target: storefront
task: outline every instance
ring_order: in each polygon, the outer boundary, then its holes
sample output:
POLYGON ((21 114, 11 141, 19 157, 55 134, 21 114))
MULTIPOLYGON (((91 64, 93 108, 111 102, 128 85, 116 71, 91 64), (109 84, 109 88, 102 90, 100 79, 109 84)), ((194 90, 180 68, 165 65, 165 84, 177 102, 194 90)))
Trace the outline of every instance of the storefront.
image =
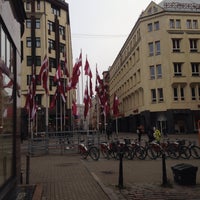
POLYGON ((21 44, 20 40, 21 34, 21 26, 25 16, 23 12, 21 14, 21 10, 16 7, 22 6, 21 1, 6 1, 0 0, 0 199, 3 199, 16 185, 19 182, 20 176, 20 129, 19 125, 20 113, 18 112, 20 109, 19 96, 20 98, 20 85, 16 82, 19 82, 17 74, 19 75, 21 59, 20 52, 21 44))

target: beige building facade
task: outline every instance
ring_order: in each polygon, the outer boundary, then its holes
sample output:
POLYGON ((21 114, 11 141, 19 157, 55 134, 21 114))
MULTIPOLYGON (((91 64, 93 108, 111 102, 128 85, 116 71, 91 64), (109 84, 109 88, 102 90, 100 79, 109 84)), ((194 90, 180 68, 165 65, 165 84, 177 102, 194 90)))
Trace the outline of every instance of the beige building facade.
MULTIPOLYGON (((66 66, 70 74, 71 73, 72 65, 72 55, 71 36, 69 12, 68 4, 63 0, 39 0, 41 1, 33 0, 24 0, 24 6, 27 16, 25 27, 25 31, 22 38, 23 53, 24 59, 22 63, 22 78, 21 82, 22 92, 22 105, 25 105, 26 97, 30 80, 33 73, 36 74, 36 79, 40 71, 42 62, 46 54, 48 58, 49 64, 49 72, 48 83, 49 95, 46 95, 40 81, 37 78, 36 92, 36 101, 39 108, 40 108, 37 113, 37 122, 35 122, 35 132, 45 131, 45 124, 49 130, 54 130, 63 131, 70 128, 71 112, 72 98, 71 100, 72 92, 65 92, 66 100, 65 104, 58 96, 56 106, 52 109, 49 108, 57 88, 54 78, 59 64, 61 66, 62 76, 62 82, 65 87, 70 79, 66 76, 64 70, 66 66), (46 110, 48 106, 48 115, 46 110)), ((25 108, 23 117, 24 125, 28 124, 25 108)), ((26 134, 28 126, 24 132, 26 134)))
POLYGON ((137 126, 141 124, 145 126, 146 130, 151 127, 156 126, 163 132, 172 133, 192 133, 197 131, 197 124, 200 119, 200 11, 200 2, 197 0, 178 0, 174 1, 168 0, 163 0, 158 4, 151 2, 141 14, 115 60, 113 64, 109 69, 110 76, 109 87, 111 106, 114 93, 118 96, 120 104, 120 115, 118 120, 120 131, 135 131, 137 126))

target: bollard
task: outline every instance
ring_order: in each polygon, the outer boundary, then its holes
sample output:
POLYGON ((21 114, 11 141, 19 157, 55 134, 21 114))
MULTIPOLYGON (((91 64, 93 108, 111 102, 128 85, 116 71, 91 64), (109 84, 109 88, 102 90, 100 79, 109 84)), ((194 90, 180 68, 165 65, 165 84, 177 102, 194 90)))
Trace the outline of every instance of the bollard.
POLYGON ((162 183, 163 185, 167 185, 167 178, 166 165, 165 159, 166 159, 165 153, 163 151, 162 156, 162 170, 163 174, 162 179, 163 180, 162 183))
POLYGON ((119 157, 120 155, 119 169, 119 177, 118 182, 118 186, 121 190, 123 187, 123 153, 120 149, 119 157))
POLYGON ((29 180, 30 166, 30 157, 28 154, 26 157, 26 184, 29 184, 29 180))

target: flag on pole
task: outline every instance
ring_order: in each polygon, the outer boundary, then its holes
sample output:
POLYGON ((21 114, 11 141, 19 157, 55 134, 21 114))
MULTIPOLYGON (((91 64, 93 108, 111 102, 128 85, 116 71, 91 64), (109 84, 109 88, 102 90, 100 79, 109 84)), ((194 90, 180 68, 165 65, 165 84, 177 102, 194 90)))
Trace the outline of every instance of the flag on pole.
POLYGON ((75 100, 73 98, 72 105, 72 113, 76 118, 77 114, 77 106, 75 100))
POLYGON ((92 73, 90 68, 89 63, 87 59, 87 58, 86 56, 85 68, 84 66, 85 74, 86 75, 88 75, 91 79, 92 77, 92 73))
POLYGON ((113 105, 113 114, 116 118, 119 114, 119 110, 118 105, 119 107, 119 102, 118 98, 116 94, 114 94, 113 105))
POLYGON ((86 81, 86 85, 84 95, 84 105, 85 103, 84 112, 84 118, 86 119, 89 108, 90 98, 88 92, 88 84, 86 81))
POLYGON ((79 60, 78 58, 73 68, 72 77, 71 77, 69 82, 68 83, 66 87, 67 90, 76 89, 76 86, 78 82, 80 74, 81 74, 80 69, 80 68, 82 65, 82 53, 80 53, 79 60))
POLYGON ((41 82, 43 87, 45 90, 46 94, 48 94, 48 69, 49 71, 48 63, 48 59, 46 55, 45 56, 41 66, 40 72, 38 78, 41 82))
POLYGON ((63 68, 64 74, 67 76, 65 77, 70 77, 68 68, 67 67, 67 60, 66 51, 64 56, 65 56, 64 66, 64 70, 63 68))

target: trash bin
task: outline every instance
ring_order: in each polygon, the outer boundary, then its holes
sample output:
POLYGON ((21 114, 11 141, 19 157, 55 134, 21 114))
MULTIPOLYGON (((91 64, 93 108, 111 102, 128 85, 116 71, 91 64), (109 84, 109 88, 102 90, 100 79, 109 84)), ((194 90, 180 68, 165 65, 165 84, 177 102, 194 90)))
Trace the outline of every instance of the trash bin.
POLYGON ((172 167, 171 166, 173 173, 174 177, 174 181, 179 184, 182 185, 196 185, 196 174, 198 169, 199 168, 192 165, 183 163, 182 164, 178 164, 172 167))

